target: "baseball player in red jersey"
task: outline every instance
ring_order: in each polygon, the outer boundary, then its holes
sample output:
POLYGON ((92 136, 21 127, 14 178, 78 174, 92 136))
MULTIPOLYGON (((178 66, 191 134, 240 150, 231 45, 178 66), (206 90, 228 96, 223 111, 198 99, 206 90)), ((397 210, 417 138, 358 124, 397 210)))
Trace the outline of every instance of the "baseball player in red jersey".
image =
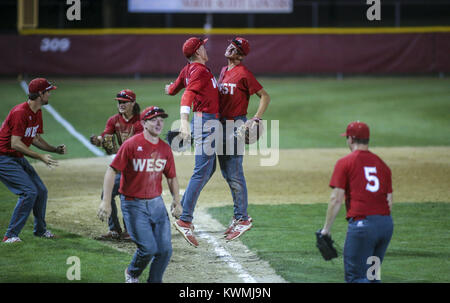
POLYGON ((47 143, 42 137, 43 132, 42 107, 48 104, 51 90, 57 89, 44 78, 36 78, 30 82, 28 88, 29 92, 28 101, 15 106, 10 112, 2 124, 0 131, 0 180, 7 186, 10 191, 19 196, 16 207, 12 215, 11 220, 3 240, 5 243, 20 242, 19 234, 24 226, 32 209, 35 219, 34 222, 34 235, 39 237, 54 238, 53 234, 47 229, 45 220, 47 197, 47 188, 33 168, 23 155, 42 161, 49 167, 57 166, 57 162, 48 154, 39 154, 29 148, 31 144, 44 151, 60 154, 66 154, 66 145, 53 146, 47 143))
POLYGON ((248 203, 248 196, 246 182, 243 169, 243 144, 239 145, 233 134, 236 132, 240 121, 242 126, 247 120, 247 112, 250 96, 255 94, 261 99, 256 113, 252 119, 253 123, 259 123, 268 106, 271 98, 254 76, 242 63, 244 57, 248 55, 250 51, 250 47, 249 43, 245 38, 237 37, 230 42, 225 52, 225 56, 228 61, 228 65, 223 67, 221 71, 219 80, 220 96, 220 115, 224 133, 224 153, 218 155, 218 159, 223 177, 225 178, 230 188, 234 204, 234 215, 228 228, 225 232, 226 239, 231 240, 236 239, 252 227, 252 220, 248 215, 247 211, 248 203), (226 129, 233 126, 231 130, 226 129))
MULTIPOLYGON (((97 146, 101 146, 105 136, 110 135, 114 135, 117 137, 119 146, 121 146, 126 140, 134 135, 142 132, 143 128, 140 122, 140 107, 136 100, 136 95, 131 89, 124 89, 119 92, 114 99, 117 100, 118 113, 110 117, 107 121, 105 129, 100 136, 92 135, 90 139, 92 144, 97 146)), ((109 231, 105 234, 100 236, 100 239, 121 239, 126 240, 130 239, 125 223, 123 233, 119 222, 117 208, 115 198, 119 193, 118 191, 120 183, 120 173, 117 173, 114 185, 111 203, 112 207, 111 217, 108 220, 109 231)))
POLYGON ((208 60, 208 56, 204 44, 208 41, 193 37, 185 41, 182 50, 189 63, 183 68, 175 82, 165 86, 166 93, 170 95, 176 95, 181 89, 186 88, 181 98, 180 110, 181 124, 180 131, 183 138, 186 139, 193 136, 195 144, 195 165, 193 174, 186 189, 181 202, 183 208, 183 212, 179 219, 174 224, 176 228, 191 245, 198 247, 198 242, 193 233, 193 227, 192 222, 194 209, 201 191, 215 171, 216 165, 216 160, 214 132, 219 123, 218 117, 219 105, 219 97, 218 86, 215 78, 205 64, 208 60), (193 117, 189 125, 189 116, 192 105, 193 117))
POLYGON ((349 282, 380 282, 380 277, 372 273, 369 267, 375 268, 377 274, 393 233, 393 222, 390 214, 393 201, 391 171, 387 165, 376 155, 369 151, 368 146, 370 134, 368 125, 358 121, 349 124, 343 136, 346 136, 351 153, 337 161, 329 186, 333 188, 328 208, 325 223, 321 233, 328 236, 333 223, 345 197, 346 217, 349 223, 344 248, 344 258, 345 280, 349 282), (371 266, 373 262, 375 267, 371 266))
POLYGON ((137 249, 130 264, 125 271, 125 279, 127 283, 137 283, 139 277, 147 266, 151 262, 148 282, 156 282, 161 283, 164 272, 170 260, 172 252, 170 223, 162 196, 162 174, 166 177, 173 199, 171 206, 173 216, 178 216, 181 212, 181 206, 179 196, 179 188, 173 155, 170 146, 159 138, 164 124, 164 118, 169 117, 161 108, 152 106, 145 109, 141 114, 141 118, 144 131, 136 135, 124 142, 107 171, 105 175, 103 189, 104 195, 98 211, 98 216, 102 221, 111 215, 111 198, 116 174, 121 171, 120 188, 121 208, 131 239, 137 244, 137 249))

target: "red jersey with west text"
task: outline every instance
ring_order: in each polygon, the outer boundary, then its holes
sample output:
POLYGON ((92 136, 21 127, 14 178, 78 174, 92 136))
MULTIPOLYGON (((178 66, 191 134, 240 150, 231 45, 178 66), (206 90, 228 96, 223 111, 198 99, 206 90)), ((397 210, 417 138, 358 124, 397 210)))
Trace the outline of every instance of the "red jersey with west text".
POLYGON ((181 89, 185 88, 184 95, 189 95, 189 98, 182 99, 182 106, 192 106, 194 112, 202 112, 216 114, 219 112, 219 95, 217 82, 214 76, 208 68, 204 64, 198 63, 189 63, 181 71, 178 77, 174 83, 170 85, 168 93, 171 95, 176 95, 181 89), (188 100, 188 103, 183 103, 183 100, 188 100))
POLYGON ((392 192, 392 180, 390 168, 376 155, 368 151, 357 150, 353 152, 337 161, 330 183, 331 188, 337 187, 345 190, 347 215, 346 218, 361 217, 372 215, 389 215, 390 213, 387 198, 387 194, 392 192))
POLYGON ((3 122, 0 131, 0 155, 6 155, 16 157, 23 157, 23 154, 11 148, 11 136, 17 136, 22 137, 21 141, 28 147, 31 145, 34 138, 37 134, 43 134, 43 128, 42 111, 39 109, 35 114, 31 109, 28 103, 24 102, 14 107, 3 122))
POLYGON ((121 176, 119 192, 125 196, 142 199, 151 199, 162 195, 162 177, 163 173, 168 178, 172 178, 176 177, 176 172, 173 154, 169 145, 160 139, 157 144, 153 144, 145 138, 143 132, 134 136, 123 143, 110 166, 115 169, 122 172, 121 176))
POLYGON ((106 124, 105 129, 101 135, 102 137, 106 134, 116 134, 118 138, 119 144, 120 146, 126 140, 134 135, 142 132, 143 130, 142 124, 140 123, 140 119, 139 115, 135 115, 128 121, 124 119, 122 115, 119 113, 109 118, 106 124))
POLYGON ((247 114, 247 112, 250 96, 262 89, 262 85, 258 82, 252 73, 243 65, 241 63, 230 70, 229 71, 227 66, 222 68, 219 80, 220 95, 219 110, 221 117, 228 119, 238 116, 243 116, 247 114))

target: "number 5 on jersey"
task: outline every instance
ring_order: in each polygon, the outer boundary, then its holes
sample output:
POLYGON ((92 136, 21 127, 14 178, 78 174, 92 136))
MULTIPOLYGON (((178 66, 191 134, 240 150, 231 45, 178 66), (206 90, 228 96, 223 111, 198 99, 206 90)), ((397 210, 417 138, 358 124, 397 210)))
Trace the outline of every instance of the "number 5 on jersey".
POLYGON ((377 176, 375 175, 373 175, 377 173, 376 167, 369 167, 365 166, 364 169, 364 171, 365 177, 368 182, 365 189, 368 191, 373 192, 377 192, 379 189, 379 180, 377 176))

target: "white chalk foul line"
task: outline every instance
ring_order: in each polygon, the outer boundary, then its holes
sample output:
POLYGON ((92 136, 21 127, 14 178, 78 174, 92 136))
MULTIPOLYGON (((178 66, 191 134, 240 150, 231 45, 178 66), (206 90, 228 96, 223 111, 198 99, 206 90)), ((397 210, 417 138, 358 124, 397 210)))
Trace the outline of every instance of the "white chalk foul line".
POLYGON ((235 260, 232 256, 224 247, 219 244, 215 238, 204 231, 200 230, 199 231, 197 227, 197 231, 200 238, 204 239, 213 246, 216 254, 219 257, 231 268, 236 272, 237 272, 239 277, 242 278, 245 283, 258 283, 249 273, 247 273, 240 263, 235 260))
MULTIPOLYGON (((105 154, 99 149, 93 145, 81 134, 66 120, 49 104, 41 108, 46 110, 53 116, 55 120, 59 123, 72 135, 78 140, 87 148, 93 153, 98 156, 104 156, 105 154)), ((27 95, 28 93, 28 86, 27 84, 23 79, 20 84, 27 95)))
MULTIPOLYGON (((229 252, 222 246, 219 243, 214 237, 210 235, 206 232, 202 230, 200 225, 196 224, 196 229, 195 229, 197 233, 200 238, 204 239, 214 247, 214 250, 217 256, 223 260, 226 264, 236 272, 240 278, 242 278, 245 283, 258 283, 250 274, 248 274, 239 262, 237 262, 229 252)), ((163 195, 170 195, 170 191, 166 190, 163 190, 163 195)), ((184 193, 185 189, 180 189, 180 196, 184 193)))

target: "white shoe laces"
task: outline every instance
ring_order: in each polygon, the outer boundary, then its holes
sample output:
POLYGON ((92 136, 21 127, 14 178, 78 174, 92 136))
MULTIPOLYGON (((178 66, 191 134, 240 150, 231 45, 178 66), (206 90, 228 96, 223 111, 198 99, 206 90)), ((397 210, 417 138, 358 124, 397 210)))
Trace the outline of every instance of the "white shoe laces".
POLYGON ((250 228, 251 227, 251 223, 248 225, 240 224, 240 223, 245 221, 242 220, 238 220, 238 222, 237 220, 233 229, 233 232, 242 232, 250 228))

